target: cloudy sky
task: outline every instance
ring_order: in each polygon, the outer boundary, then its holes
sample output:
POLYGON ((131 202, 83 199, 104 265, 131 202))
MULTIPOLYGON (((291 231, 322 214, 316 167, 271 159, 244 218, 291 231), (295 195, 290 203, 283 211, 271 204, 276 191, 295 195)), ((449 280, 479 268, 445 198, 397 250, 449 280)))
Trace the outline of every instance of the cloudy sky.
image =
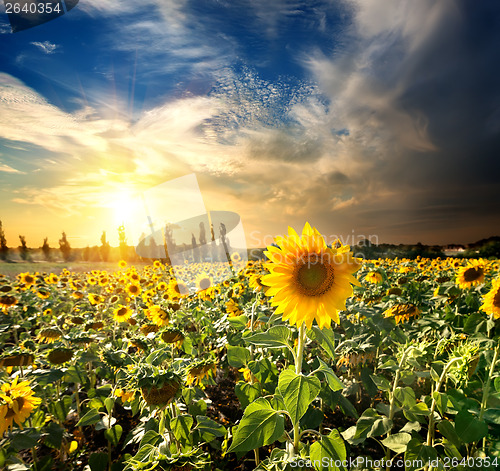
MULTIPOLYGON (((116 227, 141 192, 175 178, 195 172, 207 209, 239 212, 250 246, 262 246, 273 235, 284 233, 288 225, 300 229, 307 220, 326 235, 339 235, 348 243, 368 235, 384 243, 466 243, 500 233, 500 3, 496 0, 301 0, 81 0, 75 8, 56 20, 12 34, 7 15, 0 5, 0 215, 10 246, 18 246, 18 234, 26 235, 29 246, 40 246, 45 236, 54 247, 63 229, 74 246, 97 245, 103 229, 116 244, 116 227)), ((168 205, 180 205, 176 198, 169 198, 168 205)))

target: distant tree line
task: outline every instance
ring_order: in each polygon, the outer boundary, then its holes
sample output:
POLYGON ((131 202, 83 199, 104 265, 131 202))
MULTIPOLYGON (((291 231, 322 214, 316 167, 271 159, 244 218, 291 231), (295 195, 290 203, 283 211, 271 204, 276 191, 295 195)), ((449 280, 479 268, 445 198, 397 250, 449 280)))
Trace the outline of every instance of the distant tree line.
MULTIPOLYGON (((119 245, 117 248, 111 247, 107 239, 106 231, 103 231, 100 239, 101 245, 79 249, 72 248, 64 231, 58 242, 59 246, 58 251, 65 262, 76 260, 94 262, 116 260, 123 260, 132 262, 147 259, 160 259, 166 263, 170 263, 170 259, 167 246, 175 249, 179 249, 184 253, 192 252, 190 258, 195 262, 206 260, 228 260, 232 249, 226 236, 225 227, 222 223, 219 232, 221 242, 217 245, 213 226, 210 227, 210 235, 208 239, 203 223, 201 223, 198 241, 193 233, 190 245, 183 244, 177 246, 173 237, 173 232, 168 223, 165 227, 162 244, 157 244, 154 237, 147 238, 143 235, 138 247, 140 256, 127 244, 125 227, 122 225, 117 228, 119 245), (148 246, 143 246, 148 238, 148 246)), ((418 257, 429 258, 445 257, 444 247, 439 245, 409 244, 374 244, 366 239, 351 247, 356 256, 368 259, 387 258, 408 258, 413 259, 418 257)), ((500 258, 500 236, 495 236, 467 245, 457 257, 478 258, 500 258)), ((32 255, 35 249, 29 248, 25 236, 19 235, 20 244, 16 250, 8 247, 2 222, 0 219, 0 260, 10 261, 16 251, 22 261, 32 261, 32 255)), ((58 249, 50 247, 47 236, 39 249, 45 261, 51 261, 56 258, 54 252, 58 249)), ((252 249, 249 254, 250 259, 263 259, 262 249, 252 249)))

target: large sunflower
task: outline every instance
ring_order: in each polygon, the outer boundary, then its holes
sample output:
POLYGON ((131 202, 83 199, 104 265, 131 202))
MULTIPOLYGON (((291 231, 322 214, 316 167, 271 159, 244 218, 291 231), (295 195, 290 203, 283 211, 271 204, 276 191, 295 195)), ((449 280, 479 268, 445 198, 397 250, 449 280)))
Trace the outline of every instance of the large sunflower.
POLYGON ((492 314, 494 318, 500 318, 500 277, 494 281, 490 290, 484 297, 483 300, 484 301, 480 309, 488 314, 492 314))
POLYGON ((155 305, 149 307, 145 313, 146 317, 149 318, 152 322, 158 326, 164 326, 168 325, 169 321, 169 314, 159 306, 155 305))
POLYGON ((131 316, 132 314, 132 310, 125 306, 121 305, 119 305, 113 312, 113 316, 116 321, 120 322, 124 322, 128 320, 131 316))
POLYGON ((28 381, 18 383, 18 378, 17 376, 11 384, 5 383, 1 386, 0 393, 0 438, 4 432, 13 426, 14 421, 22 428, 23 422, 28 418, 31 413, 40 403, 41 399, 33 396, 34 393, 30 387, 28 381))
POLYGON ((338 310, 345 309, 345 300, 352 295, 351 283, 359 286, 359 282, 353 275, 361 265, 352 255, 349 246, 329 247, 319 232, 306 223, 300 237, 293 228, 289 228, 288 236, 275 238, 276 246, 270 246, 264 254, 271 260, 265 264, 271 273, 263 276, 262 283, 269 287, 265 294, 272 297, 272 305, 277 306, 276 313, 283 313, 283 319, 300 327, 304 322, 309 329, 315 319, 321 328, 330 326, 332 320, 339 324, 338 310))
POLYGON ((198 291, 203 291, 209 289, 214 283, 214 281, 212 277, 205 272, 198 274, 195 281, 196 283, 196 287, 198 291))
POLYGON ((460 288, 465 289, 470 287, 475 286, 483 282, 485 277, 485 265, 482 261, 478 260, 468 262, 470 263, 467 266, 459 268, 457 275, 456 282, 460 288))

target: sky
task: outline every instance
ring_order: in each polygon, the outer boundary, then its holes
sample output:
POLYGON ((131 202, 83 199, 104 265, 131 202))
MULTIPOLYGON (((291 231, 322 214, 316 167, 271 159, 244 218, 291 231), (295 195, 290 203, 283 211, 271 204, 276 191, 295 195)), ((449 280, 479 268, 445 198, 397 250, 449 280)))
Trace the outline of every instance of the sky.
MULTIPOLYGON (((263 247, 291 226, 300 230, 307 220, 328 238, 338 237, 351 245, 366 237, 374 242, 441 244, 471 242, 500 233, 500 3, 496 0, 302 0, 82 0, 70 11, 55 20, 13 34, 4 7, 0 4, 0 216, 10 247, 19 245, 18 235, 25 235, 29 246, 40 246, 46 236, 54 247, 64 230, 74 248, 98 244, 104 230, 113 246, 117 244, 117 227, 125 221, 129 239, 133 239, 129 210, 145 191, 183 176, 195 174, 206 209, 239 214, 249 247, 263 247)), ((165 206, 182 209, 182 197, 166 197, 165 206)))

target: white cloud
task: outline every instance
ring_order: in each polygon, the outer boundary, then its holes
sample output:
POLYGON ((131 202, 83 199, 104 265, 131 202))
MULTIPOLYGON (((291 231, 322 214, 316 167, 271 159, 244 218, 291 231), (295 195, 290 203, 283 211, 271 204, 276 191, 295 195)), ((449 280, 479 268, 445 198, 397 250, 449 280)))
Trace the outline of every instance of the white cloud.
POLYGON ((42 42, 32 42, 30 43, 38 48, 43 52, 46 54, 53 54, 56 50, 58 47, 58 45, 49 42, 49 41, 46 41, 42 42))
POLYGON ((0 172, 10 173, 21 174, 25 174, 25 172, 23 172, 8 165, 0 163, 0 172))

